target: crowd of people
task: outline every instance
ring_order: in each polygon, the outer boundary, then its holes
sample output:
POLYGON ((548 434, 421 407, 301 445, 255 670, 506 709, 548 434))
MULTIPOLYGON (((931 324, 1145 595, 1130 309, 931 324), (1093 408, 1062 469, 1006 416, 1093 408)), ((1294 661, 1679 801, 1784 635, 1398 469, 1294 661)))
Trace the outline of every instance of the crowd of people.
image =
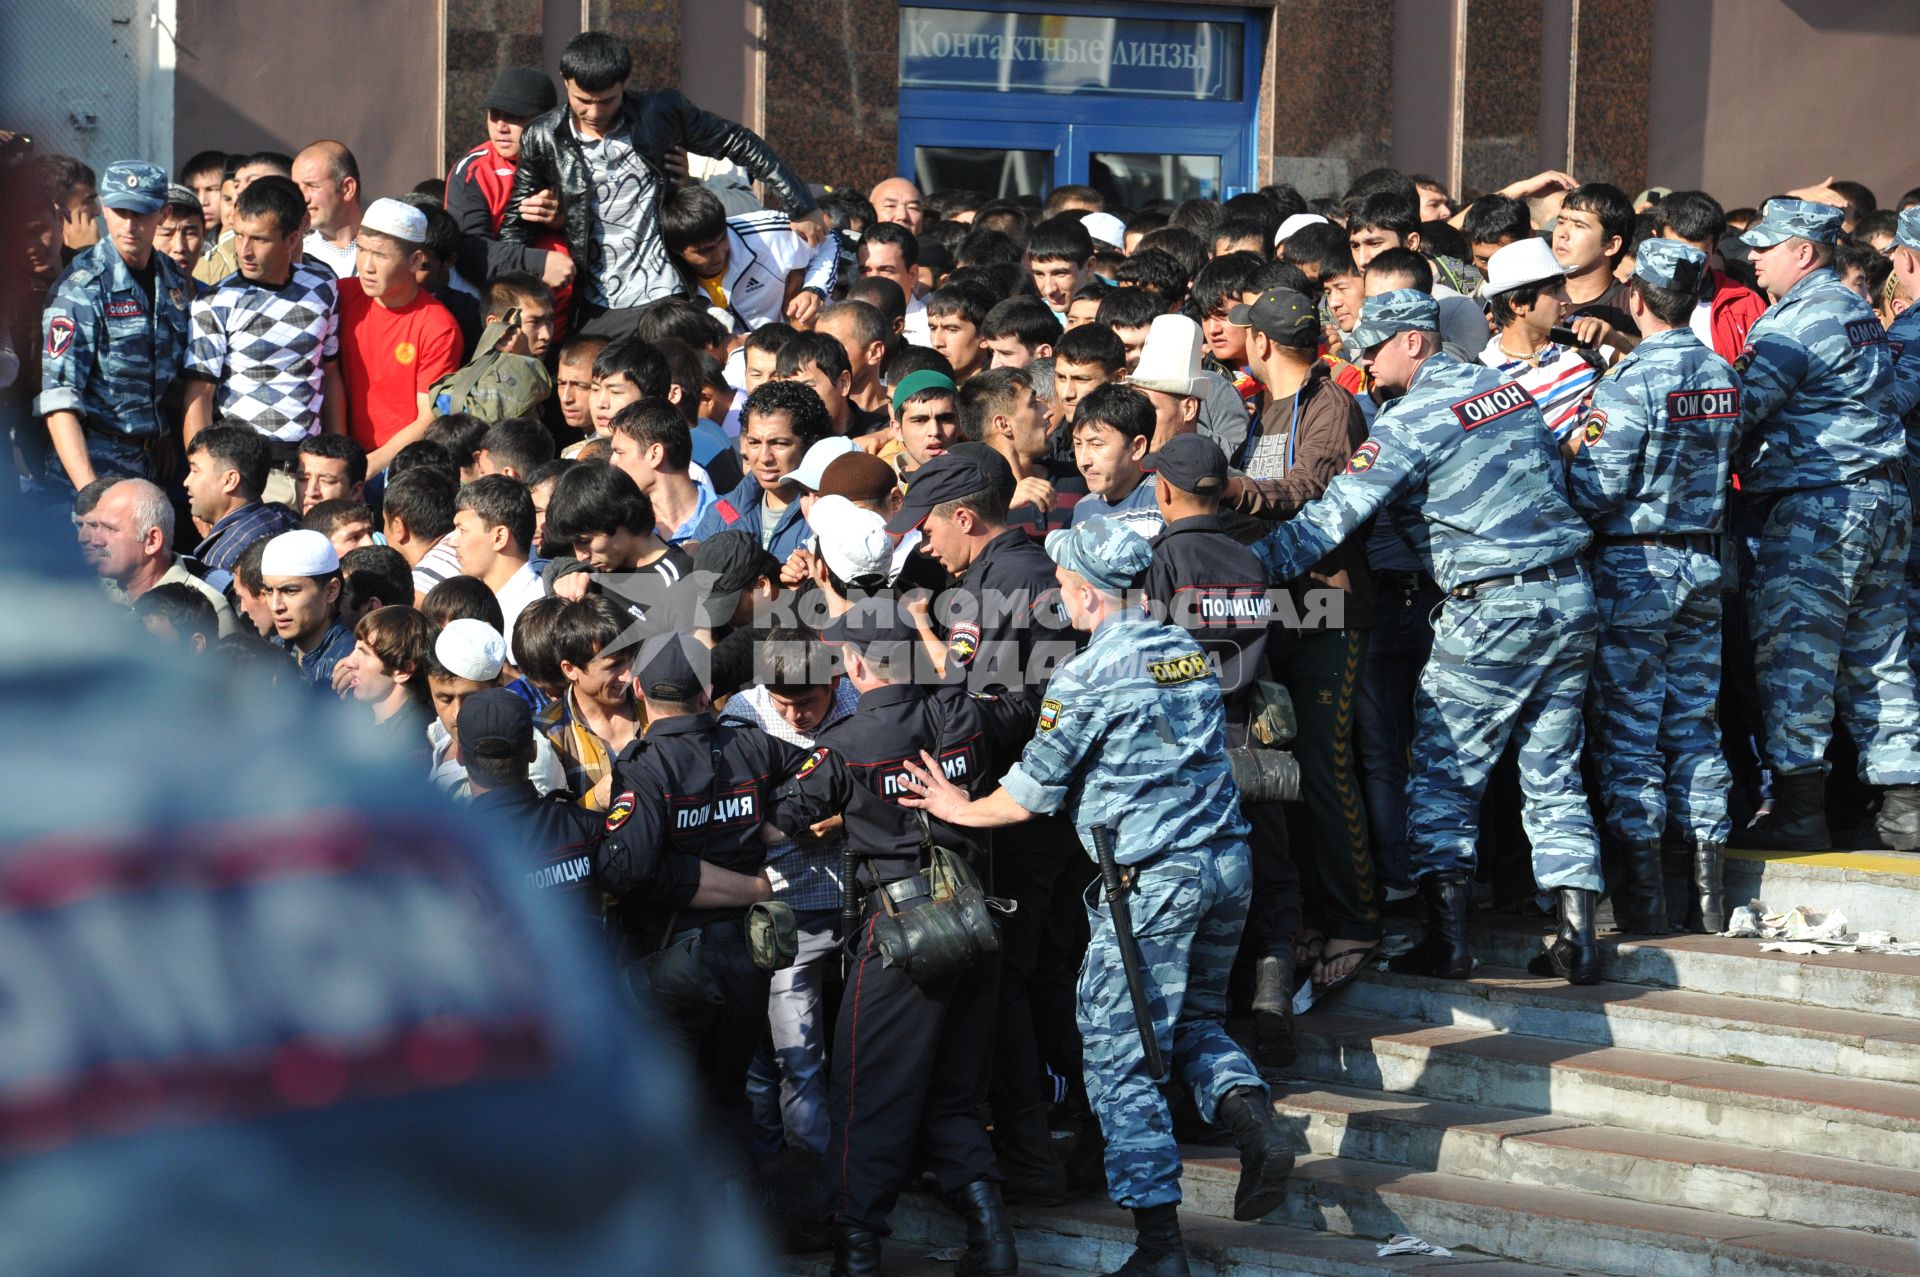
POLYGON ((1261 1074, 1294 1059, 1294 1014, 1380 961, 1388 917, 1425 922, 1394 970, 1466 978, 1475 906, 1554 914, 1539 975, 1597 982, 1602 895, 1622 932, 1724 929, 1723 849, 1920 848, 1920 747, 1907 426, 1920 399, 1920 190, 1884 210, 1862 185, 1829 179, 1732 210, 1704 191, 1626 191, 1550 171, 1480 195, 1383 168, 1312 201, 1288 186, 1122 209, 1084 185, 1013 198, 886 179, 864 196, 792 173, 755 134, 668 93, 636 92, 624 43, 591 31, 567 45, 557 87, 532 67, 503 73, 487 95, 488 135, 445 176, 372 199, 349 144, 193 157, 173 177, 152 162, 8 156, 13 234, 0 372, 18 500, 76 528, 81 554, 159 644, 351 705, 423 781, 485 812, 527 847, 527 889, 560 898, 700 1076, 717 1157, 744 1177, 782 1152, 819 1160, 823 1197, 793 1213, 831 1227, 837 1275, 878 1274, 888 1212, 924 1171, 968 1222, 961 1274, 1017 1272, 1005 1201, 1051 1204, 1102 1186, 1138 1220, 1128 1275, 1185 1273, 1170 1077, 1241 1150, 1240 1219, 1275 1208, 1291 1164, 1261 1074), (1244 1014, 1250 1055, 1224 1028, 1244 1014))

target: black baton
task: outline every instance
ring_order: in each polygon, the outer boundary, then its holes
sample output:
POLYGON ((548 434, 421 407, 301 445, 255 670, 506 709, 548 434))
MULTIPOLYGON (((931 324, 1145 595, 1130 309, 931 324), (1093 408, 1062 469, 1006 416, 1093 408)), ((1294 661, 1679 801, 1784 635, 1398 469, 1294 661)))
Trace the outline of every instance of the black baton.
POLYGON ((1141 1042, 1145 1062, 1152 1081, 1157 1085, 1167 1083, 1169 1076, 1158 1042, 1150 1007, 1142 958, 1132 926, 1128 901, 1121 884, 1107 829, 1097 826, 1091 830, 1094 846, 1141 1042))
POLYGON ((842 879, 842 979, 847 977, 855 960, 854 953, 859 929, 860 909, 856 879, 858 855, 850 839, 844 843, 841 861, 842 879))

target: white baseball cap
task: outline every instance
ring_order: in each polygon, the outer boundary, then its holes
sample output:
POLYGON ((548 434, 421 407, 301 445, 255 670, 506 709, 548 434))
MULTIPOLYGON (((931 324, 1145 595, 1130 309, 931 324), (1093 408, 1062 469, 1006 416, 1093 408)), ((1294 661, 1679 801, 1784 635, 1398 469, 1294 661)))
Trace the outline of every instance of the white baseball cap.
POLYGON ((1317 213, 1297 213, 1284 219, 1277 230, 1274 241, 1276 245, 1281 244, 1292 235, 1306 226, 1317 224, 1328 224, 1328 219, 1317 213))
POLYGON ((340 564, 338 554, 326 535, 316 530, 298 529, 278 534, 268 542, 261 560, 262 577, 321 577, 339 570, 340 564))
POLYGON ((471 618, 460 618, 448 622, 435 640, 434 653, 439 665, 455 676, 477 682, 491 682, 499 676, 506 660, 506 646, 501 634, 486 622, 471 618))
POLYGON ((362 216, 361 229, 381 234, 412 244, 423 244, 427 237, 427 218, 423 211, 399 200, 391 198, 379 198, 367 207, 362 216))
POLYGON ((812 443, 798 467, 787 477, 790 481, 810 491, 816 491, 820 486, 827 468, 832 462, 841 456, 861 451, 859 445, 850 438, 843 436, 830 436, 812 443))
POLYGON ((1164 314, 1152 319, 1137 367, 1126 381, 1133 386, 1184 396, 1201 396, 1206 385, 1202 367, 1202 334, 1198 324, 1184 315, 1164 314))
POLYGON ((1500 247, 1489 259, 1486 281, 1482 290, 1482 296, 1491 296, 1527 286, 1564 278, 1567 269, 1557 259, 1546 241, 1536 236, 1531 236, 1500 247))
POLYGON ((1117 249, 1124 246, 1126 228, 1124 222, 1116 215, 1102 211, 1086 214, 1080 220, 1090 237, 1097 242, 1117 249))
POLYGON ((894 541, 886 532, 884 519, 877 513, 855 505, 844 496, 831 495, 817 498, 808 515, 808 523, 817 536, 820 553, 833 575, 840 580, 849 582, 876 576, 884 578, 890 575, 894 552, 894 541))

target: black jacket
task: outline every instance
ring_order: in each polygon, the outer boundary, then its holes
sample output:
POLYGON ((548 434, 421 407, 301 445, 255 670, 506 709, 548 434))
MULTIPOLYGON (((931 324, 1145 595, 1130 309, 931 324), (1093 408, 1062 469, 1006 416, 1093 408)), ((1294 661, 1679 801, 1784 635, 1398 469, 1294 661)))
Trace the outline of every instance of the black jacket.
MULTIPOLYGON (((626 93, 622 116, 612 129, 628 128, 635 151, 652 167, 656 193, 668 187, 663 165, 668 151, 679 146, 699 155, 730 158, 778 193, 789 215, 796 218, 814 210, 815 204, 806 185, 790 172, 759 136, 740 125, 696 107, 678 91, 668 90, 655 93, 626 93)), ((502 240, 525 244, 543 228, 522 219, 519 210, 523 199, 544 188, 558 193, 569 251, 576 262, 588 262, 591 243, 589 189, 591 181, 589 164, 570 125, 569 108, 565 102, 531 122, 524 131, 513 189, 501 228, 502 240)), ((585 290, 576 289, 574 297, 583 297, 585 290)))

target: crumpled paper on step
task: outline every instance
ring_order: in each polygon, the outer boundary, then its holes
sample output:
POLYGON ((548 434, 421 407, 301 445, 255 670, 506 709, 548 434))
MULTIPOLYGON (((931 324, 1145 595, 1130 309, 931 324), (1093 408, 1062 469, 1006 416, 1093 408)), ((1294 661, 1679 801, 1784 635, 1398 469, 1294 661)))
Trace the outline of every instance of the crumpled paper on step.
POLYGON ((1451 1257, 1453 1252, 1412 1235, 1398 1234, 1392 1236, 1377 1248, 1377 1257, 1407 1254, 1427 1255, 1437 1257, 1451 1257))
POLYGON ((1920 954, 1920 941, 1899 942, 1890 932, 1877 931, 1850 932, 1845 915, 1837 910, 1825 911, 1802 905, 1783 912, 1769 909, 1761 900, 1734 909, 1723 936, 1764 939, 1761 951, 1801 955, 1864 952, 1899 954, 1920 954))

